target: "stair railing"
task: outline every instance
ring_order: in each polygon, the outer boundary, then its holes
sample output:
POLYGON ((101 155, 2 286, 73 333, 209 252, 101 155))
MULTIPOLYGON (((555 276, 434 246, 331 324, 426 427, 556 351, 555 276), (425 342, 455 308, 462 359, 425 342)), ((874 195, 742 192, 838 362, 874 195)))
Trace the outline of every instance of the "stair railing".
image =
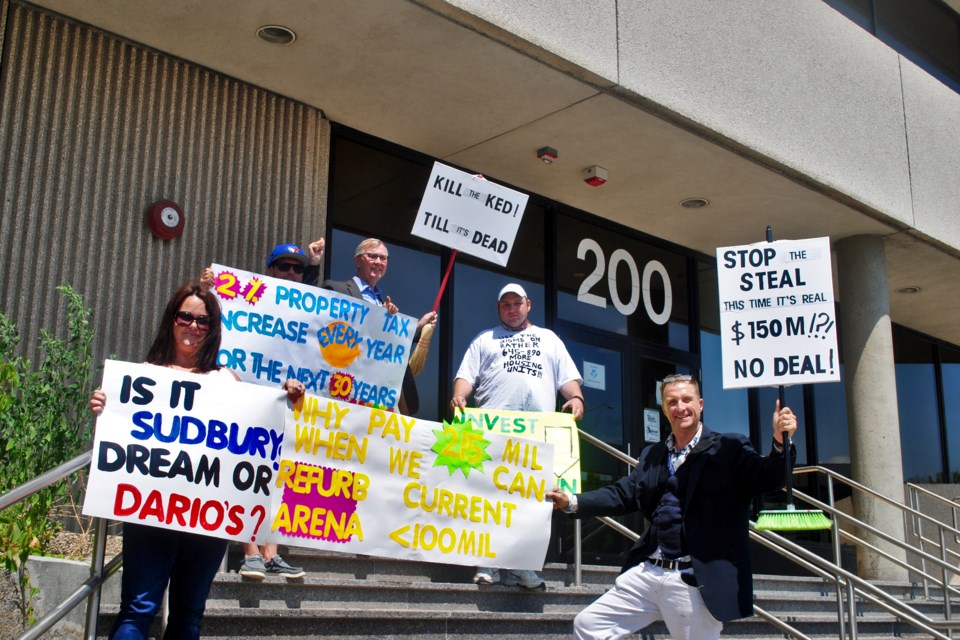
MULTIPOLYGON (((21 635, 17 640, 36 640, 85 600, 87 601, 84 640, 95 640, 99 610, 101 589, 103 582, 117 571, 123 562, 120 553, 108 563, 104 565, 107 533, 107 521, 100 518, 93 518, 94 540, 91 562, 90 577, 62 602, 57 605, 21 635)), ((88 466, 92 458, 92 451, 87 451, 49 471, 44 473, 0 496, 0 511, 19 503, 35 493, 46 488, 88 466)))
MULTIPOLYGON (((930 491, 913 483, 907 483, 908 501, 911 508, 917 512, 924 513, 921 507, 921 498, 925 497, 933 501, 949 511, 952 523, 951 527, 955 530, 960 530, 960 522, 958 522, 958 513, 960 513, 960 506, 957 502, 958 498, 951 500, 930 491)), ((910 521, 913 534, 918 540, 921 552, 929 545, 934 547, 939 551, 941 559, 955 567, 960 559, 960 554, 945 544, 946 538, 946 531, 938 528, 937 541, 927 537, 924 532, 926 521, 922 518, 918 518, 911 516, 910 521)), ((925 597, 929 595, 929 583, 924 577, 923 584, 925 597)), ((921 557, 922 573, 926 573, 926 559, 921 557)), ((960 543, 960 535, 954 534, 953 539, 955 544, 960 543)))
MULTIPOLYGON (((960 591, 950 585, 950 576, 960 574, 957 568, 949 562, 949 557, 960 557, 944 544, 948 534, 960 542, 960 528, 940 522, 917 509, 898 502, 825 467, 812 466, 795 468, 793 474, 820 473, 826 476, 829 505, 794 488, 795 497, 828 514, 832 519, 832 561, 823 558, 773 532, 756 530, 750 523, 750 538, 814 574, 834 584, 836 588, 837 611, 841 640, 849 633, 851 640, 857 640, 856 598, 871 602, 903 622, 936 638, 948 639, 953 629, 960 629, 960 621, 952 619, 951 595, 960 595, 960 591), (925 597, 929 597, 928 584, 940 585, 943 595, 944 620, 934 620, 858 576, 841 567, 841 540, 845 540, 921 576, 925 597), (871 499, 878 500, 900 509, 913 523, 921 544, 919 549, 837 509, 835 505, 834 482, 839 482, 871 499), (920 569, 857 536, 849 530, 856 528, 868 532, 918 558, 920 569), (924 525, 938 529, 938 540, 933 540, 922 535, 924 525), (924 551, 924 543, 936 545, 939 550, 939 557, 924 551), (939 578, 927 571, 927 562, 941 569, 939 578), (947 636, 937 630, 947 629, 947 636), (849 527, 840 527, 841 521, 849 527)), ((637 466, 637 460, 591 435, 580 430, 580 438, 632 467, 637 466)), ((786 635, 802 640, 807 637, 786 623, 754 605, 754 612, 786 635)), ((574 585, 582 584, 582 547, 580 521, 576 519, 574 545, 574 585)), ((634 541, 640 536, 611 518, 597 517, 600 522, 634 541)), ((918 493, 925 492, 949 504, 954 520, 960 510, 960 505, 917 486, 918 493)))
MULTIPOLYGON (((932 516, 873 490, 828 468, 817 466, 797 468, 796 473, 817 473, 826 476, 829 504, 795 490, 795 494, 814 507, 827 511, 834 516, 834 544, 836 557, 839 558, 839 544, 841 540, 846 540, 879 556, 919 576, 923 584, 925 598, 930 598, 930 583, 939 586, 943 595, 944 618, 949 621, 952 617, 952 597, 960 597, 960 590, 951 585, 951 578, 960 575, 960 569, 949 560, 951 556, 956 557, 946 543, 947 537, 960 537, 960 529, 942 522, 932 516), (877 500, 902 511, 906 522, 912 523, 915 531, 922 532, 924 526, 931 527, 937 530, 936 540, 923 536, 918 547, 877 529, 835 508, 834 499, 834 482, 840 482, 867 498, 877 500), (869 543, 854 533, 858 529, 868 532, 915 558, 919 567, 901 559, 869 543), (924 549, 924 544, 937 546, 937 555, 933 555, 924 549), (927 564, 932 564, 939 572, 939 576, 928 570, 927 564), (850 527, 839 527, 840 522, 846 523, 850 527)), ((960 504, 937 496, 953 509, 960 509, 960 504)), ((918 490, 925 491, 919 486, 907 484, 918 490)))

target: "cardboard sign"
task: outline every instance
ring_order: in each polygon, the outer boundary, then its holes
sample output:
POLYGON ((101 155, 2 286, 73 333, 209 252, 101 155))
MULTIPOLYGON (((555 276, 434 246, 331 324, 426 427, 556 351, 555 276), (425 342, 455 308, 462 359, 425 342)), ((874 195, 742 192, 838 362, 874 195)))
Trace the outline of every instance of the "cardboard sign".
POLYGON ((538 412, 503 411, 473 408, 467 408, 464 412, 465 419, 472 423, 475 427, 488 432, 520 437, 551 444, 553 448, 553 484, 570 493, 581 493, 581 476, 579 442, 577 426, 571 413, 557 412, 544 413, 538 412))
POLYGON ((353 403, 395 409, 418 319, 400 314, 389 315, 386 308, 336 292, 214 264, 215 289, 223 314, 223 331, 218 363, 235 371, 243 381, 276 387, 289 377, 301 380, 309 392, 353 403))
POLYGON ((169 529, 185 531, 232 540, 264 542, 269 531, 269 493, 284 434, 283 418, 287 395, 279 389, 240 383, 220 372, 198 375, 163 367, 106 360, 102 388, 108 397, 104 411, 97 419, 92 461, 83 509, 84 514, 169 529))
POLYGON ((723 375, 723 387, 727 389, 838 381, 840 376, 829 237, 718 248, 717 253, 723 375))
POLYGON ((480 429, 468 421, 438 424, 380 410, 307 395, 288 411, 286 439, 272 495, 272 540, 290 545, 388 557, 466 565, 522 569, 541 569, 550 533, 551 504, 544 495, 553 486, 551 445, 480 429))
POLYGON ((442 245, 502 266, 507 264, 528 199, 527 195, 493 183, 484 179, 435 162, 411 233, 442 245))

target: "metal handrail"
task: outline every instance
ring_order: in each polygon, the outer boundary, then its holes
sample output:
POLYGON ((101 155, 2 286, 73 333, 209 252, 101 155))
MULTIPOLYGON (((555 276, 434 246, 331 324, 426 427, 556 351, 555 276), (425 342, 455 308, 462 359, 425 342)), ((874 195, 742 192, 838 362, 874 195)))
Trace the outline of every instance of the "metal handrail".
MULTIPOLYGON (((855 595, 867 600, 935 637, 947 640, 948 636, 938 633, 937 628, 955 629, 960 627, 960 620, 933 620, 869 582, 821 557, 797 544, 771 531, 760 531, 751 523, 751 539, 777 552, 786 557, 794 559, 799 565, 823 578, 842 584, 844 582, 854 585, 855 595)), ((856 618, 855 608, 849 611, 852 620, 856 618)), ((856 603, 854 598, 850 603, 856 603)))
MULTIPOLYGON (((33 640, 37 639, 86 599, 87 603, 87 611, 84 638, 88 640, 95 640, 97 616, 99 609, 102 583, 122 566, 122 556, 118 555, 104 566, 106 539, 106 521, 100 518, 93 518, 95 535, 91 563, 91 573, 90 578, 19 637, 18 640, 33 640)), ((42 490, 88 466, 93 457, 91 449, 19 486, 0 496, 0 511, 21 502, 35 493, 42 490)))
MULTIPOLYGON (((751 539, 767 547, 812 573, 832 582, 836 586, 838 619, 841 639, 845 637, 844 612, 850 627, 850 640, 857 640, 856 598, 870 602, 902 621, 936 638, 950 638, 936 629, 960 629, 960 620, 952 620, 951 595, 960 595, 960 590, 950 585, 948 574, 960 574, 957 568, 947 561, 945 534, 951 534, 960 541, 959 530, 825 467, 811 466, 792 469, 795 474, 822 473, 827 477, 829 505, 794 488, 796 498, 828 513, 833 518, 832 533, 833 561, 826 560, 772 532, 756 530, 751 522, 751 539), (840 561, 840 539, 849 541, 903 568, 920 574, 924 582, 924 592, 928 593, 928 583, 939 585, 942 589, 944 604, 944 620, 934 620, 868 582, 842 568, 840 561), (834 480, 903 511, 917 523, 927 522, 939 530, 941 558, 928 553, 922 547, 923 542, 937 543, 920 535, 921 545, 919 549, 837 509, 834 503, 834 480), (877 537, 918 557, 923 565, 921 570, 840 527, 841 521, 877 537), (926 562, 932 563, 943 572, 939 579, 926 571, 926 562)), ((636 466, 638 461, 591 435, 580 431, 581 438, 631 466, 636 466)), ((803 640, 806 636, 756 606, 754 612, 782 632, 803 640)), ((577 528, 575 542, 575 584, 580 585, 582 551, 579 528, 577 528)), ((640 538, 636 533, 612 519, 597 517, 603 524, 634 540, 640 538)), ((960 505, 917 486, 918 491, 924 492, 951 506, 955 515, 960 505)))
MULTIPOLYGON (((921 538, 921 544, 919 548, 876 529, 842 512, 837 511, 841 518, 853 525, 869 532, 889 543, 917 556, 921 564, 919 569, 895 557, 857 537, 848 531, 838 530, 837 534, 866 548, 891 562, 920 575, 922 582, 925 596, 929 597, 929 583, 941 586, 944 591, 944 604, 945 616, 950 619, 952 605, 949 594, 960 594, 956 588, 951 586, 948 574, 960 575, 960 570, 947 561, 947 551, 944 538, 948 532, 955 537, 960 536, 960 530, 944 523, 931 516, 877 492, 828 468, 817 466, 796 468, 795 473, 823 473, 827 478, 831 503, 833 502, 833 481, 837 481, 864 493, 900 510, 916 522, 926 522, 938 529, 940 541, 936 542, 926 538, 921 538), (938 545, 941 557, 937 557, 925 552, 922 545, 925 541, 938 545), (929 561, 940 568, 942 574, 939 579, 928 572, 926 566, 929 561)), ((833 504, 827 505, 796 490, 794 493, 810 504, 822 509, 829 507, 834 512, 833 504)), ((949 505, 954 509, 960 509, 960 505, 953 501, 931 493, 941 501, 949 505)))

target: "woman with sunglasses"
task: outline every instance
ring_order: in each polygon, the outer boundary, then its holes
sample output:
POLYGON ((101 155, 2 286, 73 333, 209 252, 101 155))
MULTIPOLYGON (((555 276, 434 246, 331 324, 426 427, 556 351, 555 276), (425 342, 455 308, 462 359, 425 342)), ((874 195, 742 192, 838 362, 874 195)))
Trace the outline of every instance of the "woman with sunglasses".
MULTIPOLYGON (((200 627, 209 590, 227 547, 227 541, 208 536, 124 522, 123 527, 123 567, 120 610, 109 637, 113 640, 138 640, 147 638, 154 618, 159 610, 164 592, 169 581, 169 614, 164 640, 192 640, 200 637, 200 627)), ((213 291, 198 283, 190 282, 178 289, 167 303, 155 339, 146 356, 146 363, 198 374, 223 376, 232 380, 239 380, 231 370, 219 367, 216 362, 221 339, 221 311, 213 291)), ((103 390, 96 389, 89 405, 96 416, 102 413, 107 399, 103 390)), ((303 393, 302 383, 289 379, 283 386, 294 401, 303 393)))

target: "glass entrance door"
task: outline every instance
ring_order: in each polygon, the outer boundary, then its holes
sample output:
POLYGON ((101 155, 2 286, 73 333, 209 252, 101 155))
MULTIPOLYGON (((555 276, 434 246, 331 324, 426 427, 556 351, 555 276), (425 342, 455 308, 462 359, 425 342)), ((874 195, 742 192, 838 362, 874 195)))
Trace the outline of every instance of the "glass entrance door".
MULTIPOLYGON (((584 379, 585 414, 578 426, 580 430, 635 458, 643 448, 666 437, 669 432, 669 424, 660 412, 657 382, 670 373, 691 371, 689 364, 673 362, 653 357, 628 339, 600 338, 572 332, 560 335, 584 379)), ((620 564, 633 542, 594 519, 582 520, 583 562, 590 564, 620 564)), ((581 464, 581 492, 592 490, 616 481, 630 472, 628 465, 581 438, 580 446, 581 464)), ((551 550, 548 558, 552 561, 573 562, 574 523, 565 516, 555 517, 551 550)), ((639 533, 646 527, 639 513, 615 518, 623 525, 639 533)))

